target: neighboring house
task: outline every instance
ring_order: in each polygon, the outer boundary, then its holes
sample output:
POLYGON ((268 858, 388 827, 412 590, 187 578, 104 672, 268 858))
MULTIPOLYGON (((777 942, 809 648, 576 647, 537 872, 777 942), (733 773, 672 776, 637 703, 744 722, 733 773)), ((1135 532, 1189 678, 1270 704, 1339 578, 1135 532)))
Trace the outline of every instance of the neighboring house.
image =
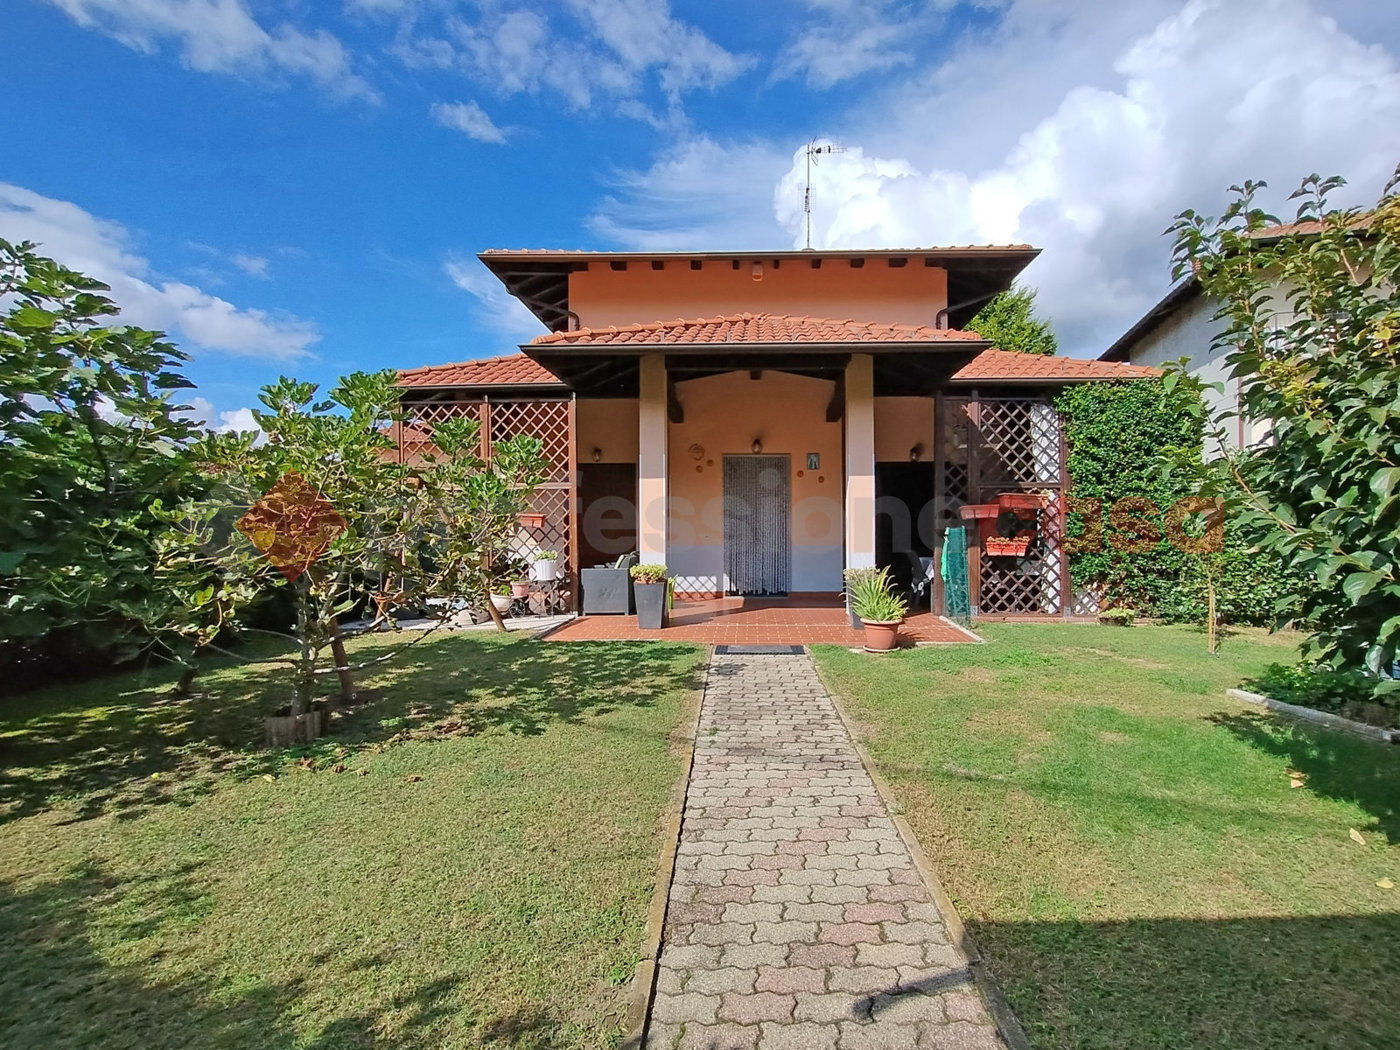
POLYGON ((1254 446, 1267 439, 1271 428, 1267 420, 1246 420, 1239 412, 1239 380, 1231 378, 1226 362, 1228 350, 1211 346, 1223 323, 1214 319, 1219 304, 1204 295, 1195 277, 1188 277, 1173 287, 1167 294, 1099 357, 1103 362, 1122 362, 1159 368, 1185 359, 1187 372, 1207 384, 1220 384, 1219 389, 1206 389, 1205 398, 1211 419, 1223 426, 1223 441, 1208 441, 1207 456, 1254 446))
MULTIPOLYGON (((401 454, 414 457, 430 442, 431 423, 451 413, 481 420, 484 448, 507 433, 542 436, 555 469, 536 501, 538 545, 560 550, 573 572, 636 548, 644 562, 666 562, 682 595, 840 593, 843 568, 884 564, 907 576, 926 572, 963 503, 990 503, 999 492, 1034 491, 1049 497, 1033 547, 1023 558, 982 556, 973 531, 969 565, 974 606, 984 615, 1070 615, 1075 606, 1059 544, 1065 482, 1063 435, 1051 399, 1064 384, 1155 375, 1133 365, 1003 352, 962 327, 990 297, 1007 288, 1039 250, 1015 245, 910 250, 689 253, 487 251, 479 259, 551 330, 510 356, 406 370, 400 376, 413 421, 401 428, 401 454)), ((941 613, 942 596, 935 580, 933 609, 941 613)))
MULTIPOLYGON (((1226 361, 1228 349, 1211 347, 1224 323, 1214 318, 1220 304, 1204 295, 1197 279, 1189 276, 1170 289, 1166 295, 1099 356, 1101 361, 1160 367, 1185 359, 1187 372, 1208 384, 1220 384, 1221 389, 1207 391, 1206 400, 1212 419, 1223 426, 1223 441, 1207 443, 1207 456, 1253 447, 1269 440, 1271 421, 1246 419, 1240 412, 1240 381, 1231 377, 1226 361)), ((1309 238, 1321 231, 1317 221, 1303 221, 1265 227, 1255 232, 1254 239, 1263 244, 1289 237, 1309 238)), ((1272 296, 1274 326, 1282 328, 1294 320, 1282 283, 1276 283, 1272 296)), ((1359 216, 1351 228, 1363 235, 1369 224, 1369 215, 1359 216)))

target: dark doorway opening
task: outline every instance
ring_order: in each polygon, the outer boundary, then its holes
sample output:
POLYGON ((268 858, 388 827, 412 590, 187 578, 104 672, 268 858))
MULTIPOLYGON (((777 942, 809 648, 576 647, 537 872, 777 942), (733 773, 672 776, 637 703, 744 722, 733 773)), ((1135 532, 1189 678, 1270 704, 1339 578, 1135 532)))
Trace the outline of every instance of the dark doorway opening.
POLYGON ((637 549, 637 468, 633 463, 590 463, 579 465, 579 565, 585 568, 616 561, 619 556, 637 549))
POLYGON ((908 593, 922 593, 920 604, 928 603, 928 590, 920 585, 920 579, 926 575, 925 563, 918 560, 932 558, 933 520, 930 510, 934 495, 935 465, 931 462, 877 462, 875 468, 876 517, 876 561, 879 566, 888 568, 897 585, 908 593))

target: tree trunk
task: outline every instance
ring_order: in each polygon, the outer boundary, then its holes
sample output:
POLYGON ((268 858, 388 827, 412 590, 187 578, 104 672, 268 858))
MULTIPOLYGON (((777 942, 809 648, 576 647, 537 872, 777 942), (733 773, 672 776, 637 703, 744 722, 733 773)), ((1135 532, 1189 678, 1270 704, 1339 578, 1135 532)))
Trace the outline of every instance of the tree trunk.
POLYGON ((353 675, 350 668, 342 634, 337 621, 332 618, 330 628, 332 653, 335 660, 340 686, 340 699, 343 704, 351 704, 357 699, 357 695, 353 675))
POLYGON ((181 673, 172 691, 174 699, 185 699, 190 696, 198 670, 193 663, 182 663, 181 673))
POLYGON ((1213 574, 1208 573, 1206 579, 1208 604, 1207 617, 1207 628, 1208 652, 1213 655, 1218 652, 1216 603, 1216 590, 1213 574))

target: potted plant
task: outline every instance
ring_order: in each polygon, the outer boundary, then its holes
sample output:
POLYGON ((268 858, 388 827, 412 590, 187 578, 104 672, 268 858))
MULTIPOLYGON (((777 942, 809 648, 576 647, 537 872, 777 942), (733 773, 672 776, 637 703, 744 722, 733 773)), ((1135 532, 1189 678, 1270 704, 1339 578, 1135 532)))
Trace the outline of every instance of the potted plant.
POLYGON ((489 600, 496 610, 503 616, 509 613, 513 600, 510 583, 501 582, 493 585, 489 600))
POLYGON ((668 603, 669 583, 666 565, 651 564, 631 566, 630 573, 634 585, 633 589, 638 625, 641 629, 661 629, 665 624, 668 603))
POLYGON ((1101 624, 1122 627, 1131 626, 1135 620, 1137 614, 1132 609, 1120 607, 1112 607, 1102 610, 1098 615, 1098 619, 1101 624))
POLYGON ((843 570, 843 575, 845 586, 845 600, 851 627, 855 629, 861 629, 862 624, 854 609, 854 595, 856 588, 862 580, 873 578, 878 574, 879 570, 874 567, 854 567, 843 570))
POLYGON ((531 567, 531 578, 538 582, 548 582, 557 579, 558 572, 557 567, 558 552, 551 550, 540 550, 535 555, 531 567))
POLYGON ((861 619, 864 630, 864 649, 873 652, 884 652, 894 649, 898 639, 898 630, 908 610, 904 600, 893 592, 887 569, 881 569, 876 573, 858 580, 853 592, 852 605, 856 615, 861 619))

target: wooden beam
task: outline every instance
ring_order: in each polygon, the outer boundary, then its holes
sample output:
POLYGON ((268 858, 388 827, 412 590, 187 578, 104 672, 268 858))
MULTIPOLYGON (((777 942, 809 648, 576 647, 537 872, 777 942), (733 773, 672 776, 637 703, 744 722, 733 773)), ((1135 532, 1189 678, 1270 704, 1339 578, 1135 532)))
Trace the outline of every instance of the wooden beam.
POLYGON ((684 408, 677 395, 675 379, 668 375, 667 384, 667 415, 670 423, 679 424, 684 422, 684 408))
POLYGON ((826 422, 831 423, 839 422, 844 418, 845 398, 845 385, 844 374, 836 377, 832 396, 827 406, 825 416, 826 422))

